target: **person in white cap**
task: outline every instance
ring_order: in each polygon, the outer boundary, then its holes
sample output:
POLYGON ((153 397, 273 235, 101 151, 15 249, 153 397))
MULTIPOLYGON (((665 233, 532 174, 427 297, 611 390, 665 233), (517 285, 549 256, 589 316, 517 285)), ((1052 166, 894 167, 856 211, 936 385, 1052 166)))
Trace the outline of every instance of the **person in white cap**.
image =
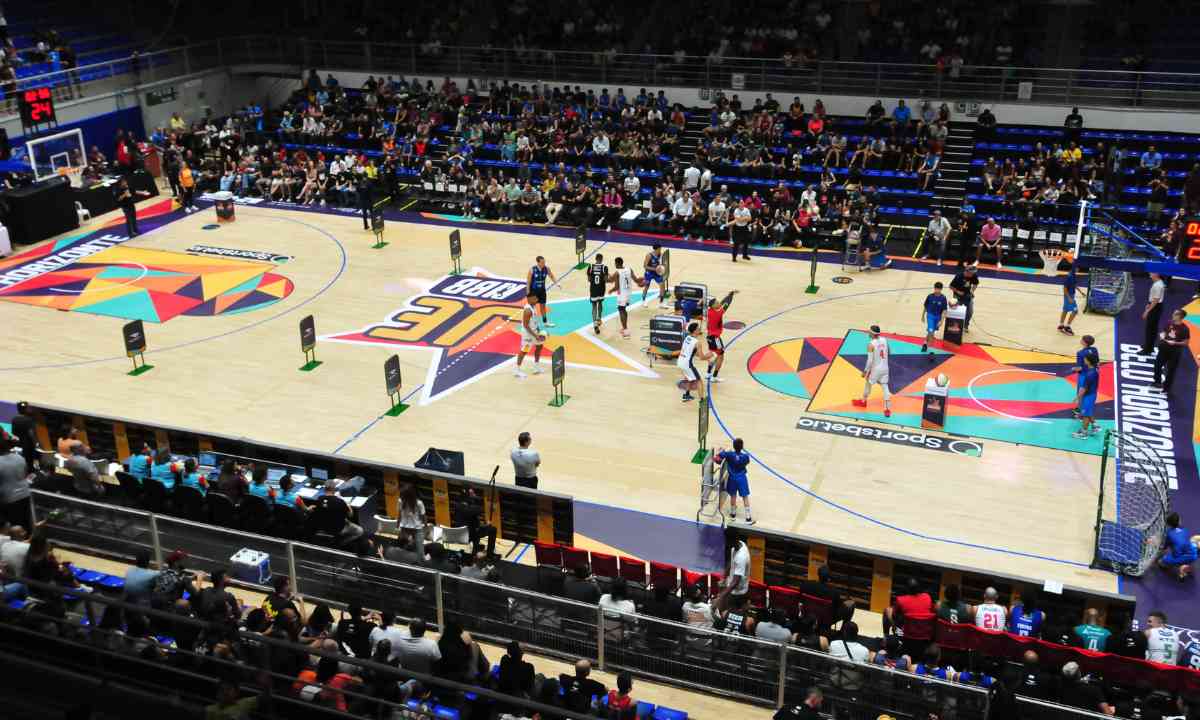
POLYGON ((866 408, 873 384, 877 384, 881 386, 883 392, 884 408, 884 416, 889 418, 891 414, 890 407, 891 393, 889 385, 888 347, 886 339, 881 336, 881 331, 878 325, 872 325, 869 329, 870 340, 867 347, 867 362, 862 374, 865 380, 862 398, 853 400, 853 405, 866 408))

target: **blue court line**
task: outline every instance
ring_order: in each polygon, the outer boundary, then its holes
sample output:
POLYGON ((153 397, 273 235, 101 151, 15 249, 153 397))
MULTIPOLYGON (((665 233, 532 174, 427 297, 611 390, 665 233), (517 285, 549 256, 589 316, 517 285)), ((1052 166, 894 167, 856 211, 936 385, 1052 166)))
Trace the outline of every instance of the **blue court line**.
MULTIPOLYGON (((850 508, 814 492, 794 482, 774 469, 754 454, 750 453, 752 460, 773 476, 799 491, 833 508, 870 523, 914 538, 963 547, 1052 562, 1077 567, 1090 567, 1089 563, 1075 561, 1032 553, 985 545, 956 539, 930 535, 898 526, 850 508)), ((925 293, 926 288, 900 288, 894 289, 867 291, 839 297, 816 300, 779 311, 747 326, 725 344, 727 350, 741 337, 755 328, 792 311, 841 300, 872 295, 917 291, 925 293)), ((712 392, 711 378, 706 384, 711 410, 723 432, 732 440, 734 436, 719 415, 712 392)), ((1000 291, 1044 295, 1048 293, 1007 288, 994 288, 1000 291)))
MULTIPOLYGON (((388 414, 386 410, 354 434, 330 453, 336 454, 353 442, 370 429, 388 414)), ((424 385, 423 382, 401 399, 401 403, 405 402, 422 389, 424 385)))
MULTIPOLYGON (((165 347, 151 350, 147 353, 155 356, 159 354, 192 347, 206 342, 239 334, 273 321, 295 311, 316 300, 328 291, 341 277, 347 268, 348 260, 346 248, 337 238, 327 231, 314 225, 287 217, 270 218, 293 223, 312 229, 337 244, 341 257, 340 266, 335 274, 324 286, 309 297, 291 307, 247 325, 218 334, 191 340, 165 347)), ((128 359, 123 355, 111 357, 62 363, 39 365, 8 367, 0 367, 0 372, 10 371, 56 369, 92 365, 128 359)))
POLYGON ((529 549, 532 544, 526 543, 520 552, 512 562, 515 564, 518 564, 523 556, 529 549))
MULTIPOLYGON (((555 281, 548 289, 558 286, 566 279, 566 277, 576 270, 576 266, 572 265, 570 269, 555 281)), ((600 251, 608 242, 607 240, 600 242, 600 245, 590 252, 586 253, 584 256, 584 261, 591 257, 600 251)))

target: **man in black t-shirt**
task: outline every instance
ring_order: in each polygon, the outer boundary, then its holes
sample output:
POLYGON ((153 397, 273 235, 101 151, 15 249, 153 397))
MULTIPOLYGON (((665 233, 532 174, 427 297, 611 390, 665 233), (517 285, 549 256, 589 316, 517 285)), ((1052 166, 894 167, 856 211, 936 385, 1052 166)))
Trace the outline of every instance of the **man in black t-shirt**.
POLYGON ((979 284, 976 265, 968 265, 951 280, 950 287, 954 296, 955 304, 965 305, 966 311, 964 322, 964 333, 968 330, 970 322, 973 316, 973 300, 979 284))
POLYGON ((599 698, 607 695, 607 690, 604 685, 590 678, 591 662, 583 658, 576 663, 574 676, 560 674, 559 679, 563 692, 564 702, 567 709, 575 712, 586 713, 593 709, 591 702, 593 697, 599 698))
POLYGON ((1171 316, 1171 320, 1167 327, 1159 334, 1158 349, 1154 365, 1154 381, 1152 386, 1164 394, 1169 393, 1180 359, 1190 340, 1190 331, 1184 320, 1186 313, 1183 309, 1176 309, 1171 316))
POLYGON ((603 302, 606 292, 609 283, 615 279, 615 275, 610 274, 608 266, 603 263, 603 258, 602 254, 596 254, 594 262, 588 267, 589 296, 591 303, 594 332, 599 335, 603 313, 603 302))
POLYGON ((1097 685, 1085 682, 1082 677, 1078 663, 1068 662, 1062 668, 1062 683, 1059 690, 1058 699, 1061 704, 1067 705, 1094 712, 1111 715, 1115 709, 1106 702, 1103 692, 1097 685))
POLYGON ((1141 659, 1146 659, 1147 639, 1145 633, 1139 626, 1136 620, 1131 620, 1128 629, 1108 642, 1106 651, 1120 656, 1141 659))

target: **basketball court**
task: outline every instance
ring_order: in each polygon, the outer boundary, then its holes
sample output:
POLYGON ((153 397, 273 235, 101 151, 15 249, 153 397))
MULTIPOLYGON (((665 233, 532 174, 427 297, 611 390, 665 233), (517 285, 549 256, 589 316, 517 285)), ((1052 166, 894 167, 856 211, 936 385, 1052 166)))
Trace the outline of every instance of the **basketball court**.
MULTIPOLYGON (((410 465, 430 446, 462 450, 469 476, 511 478, 508 452, 519 432, 530 431, 542 456, 541 487, 589 501, 669 517, 694 518, 699 498, 696 403, 681 403, 675 366, 646 356, 649 320, 658 312, 656 292, 630 310, 631 339, 621 338, 614 297, 605 302, 602 332, 593 334, 586 282, 569 232, 524 226, 460 223, 463 274, 451 275, 447 222, 410 215, 414 222, 387 222, 385 247, 376 250, 357 216, 238 205, 236 222, 219 223, 210 207, 188 216, 161 199, 140 204, 143 236, 125 240, 119 217, 0 262, 0 324, 9 330, 0 370, 6 400, 22 399, 410 465), (512 373, 527 270, 541 254, 560 281, 549 293, 552 326, 540 375, 518 380, 512 373), (153 371, 132 378, 122 344, 122 324, 143 319, 153 371), (382 366, 398 354, 406 412, 390 417, 382 366), (316 322, 318 368, 304 373, 297 324, 310 313, 316 322), (565 405, 553 407, 548 356, 560 346, 566 353, 565 405)), ((921 304, 936 279, 949 284, 950 268, 843 273, 836 263, 819 264, 816 294, 805 294, 810 265, 799 256, 731 263, 728 253, 671 242, 671 282, 702 283, 713 297, 740 290, 726 316, 724 383, 712 386, 711 447, 741 436, 756 460, 749 473, 758 525, 834 542, 1109 591, 1118 589, 1115 575, 1091 569, 1101 441, 1072 438, 1075 377, 1067 375, 1080 340, 1056 332, 1062 289, 1020 273, 983 271, 968 343, 920 354, 921 304), (879 324, 890 342, 894 413, 885 419, 878 390, 865 410, 849 403, 861 393, 866 326, 879 324), (945 432, 919 431, 922 387, 939 373, 949 376, 950 396, 945 432)), ((592 231, 586 251, 640 270, 650 238, 592 231)), ((1112 359, 1113 319, 1081 314, 1074 331, 1095 335, 1104 361, 1112 359)), ((1102 428, 1112 425, 1112 367, 1104 365, 1098 416, 1102 428)), ((617 548, 634 523, 596 540, 617 548)))

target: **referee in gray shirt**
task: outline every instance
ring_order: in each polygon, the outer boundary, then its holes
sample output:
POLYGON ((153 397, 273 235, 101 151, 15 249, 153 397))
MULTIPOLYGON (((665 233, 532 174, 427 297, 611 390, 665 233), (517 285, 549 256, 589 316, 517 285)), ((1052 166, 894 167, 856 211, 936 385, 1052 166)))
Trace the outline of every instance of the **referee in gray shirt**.
POLYGON ((516 485, 533 489, 537 489, 538 484, 537 471, 541 461, 539 453, 531 447, 532 436, 527 432, 521 432, 518 437, 518 447, 512 449, 511 456, 514 468, 515 480, 516 485))

